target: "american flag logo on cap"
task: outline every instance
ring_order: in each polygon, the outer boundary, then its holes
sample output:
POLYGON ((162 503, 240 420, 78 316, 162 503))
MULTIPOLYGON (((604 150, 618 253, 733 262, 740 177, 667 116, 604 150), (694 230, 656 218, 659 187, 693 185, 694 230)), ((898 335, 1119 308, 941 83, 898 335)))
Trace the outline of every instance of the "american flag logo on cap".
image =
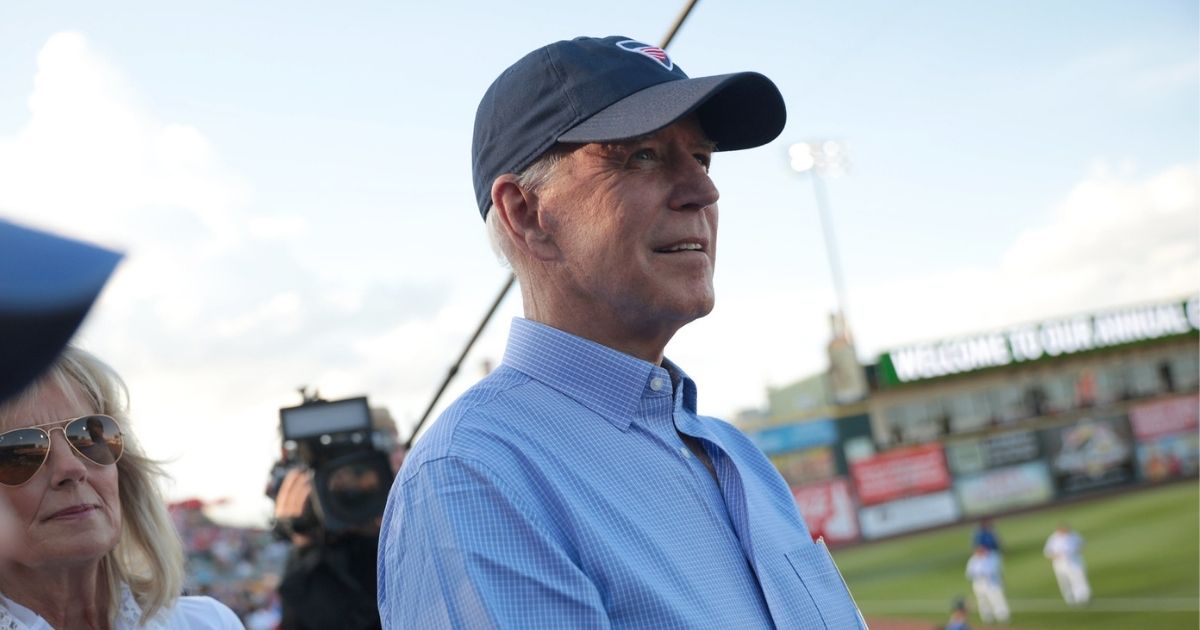
POLYGON ((664 50, 658 47, 646 45, 646 44, 632 40, 625 40, 616 43, 616 46, 626 51, 640 54, 653 60, 668 70, 673 70, 673 63, 664 50))

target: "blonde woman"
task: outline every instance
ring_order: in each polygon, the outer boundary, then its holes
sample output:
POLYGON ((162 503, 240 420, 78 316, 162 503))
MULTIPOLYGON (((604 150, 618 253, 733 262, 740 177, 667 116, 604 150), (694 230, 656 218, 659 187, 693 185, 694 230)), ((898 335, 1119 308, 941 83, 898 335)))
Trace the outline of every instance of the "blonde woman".
POLYGON ((16 547, 0 561, 0 625, 2 629, 58 630, 82 628, 109 630, 243 628, 232 610, 209 597, 180 597, 184 571, 182 547, 157 486, 164 472, 140 450, 127 419, 124 385, 113 370, 88 353, 68 347, 49 371, 16 397, 0 405, 0 494, 10 505, 16 521, 16 547))

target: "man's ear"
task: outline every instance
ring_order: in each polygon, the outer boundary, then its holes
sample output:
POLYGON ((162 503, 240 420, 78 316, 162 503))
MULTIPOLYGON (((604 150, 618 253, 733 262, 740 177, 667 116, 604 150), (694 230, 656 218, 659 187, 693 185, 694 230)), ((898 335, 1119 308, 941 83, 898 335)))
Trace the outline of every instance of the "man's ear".
POLYGON ((550 260, 558 257, 558 250, 552 236, 546 229, 546 223, 542 215, 538 195, 524 188, 518 183, 516 175, 505 174, 496 178, 491 189, 493 207, 491 211, 498 213, 497 217, 513 246, 533 260, 550 260))

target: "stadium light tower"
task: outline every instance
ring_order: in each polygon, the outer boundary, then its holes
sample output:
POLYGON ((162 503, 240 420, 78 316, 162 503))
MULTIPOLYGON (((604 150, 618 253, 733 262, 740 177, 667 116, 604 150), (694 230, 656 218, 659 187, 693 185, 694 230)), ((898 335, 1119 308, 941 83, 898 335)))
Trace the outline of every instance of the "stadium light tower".
POLYGON ((848 157, 843 146, 832 140, 802 142, 791 145, 788 151, 792 169, 799 173, 808 173, 812 182, 814 195, 823 232, 824 240, 836 296, 838 313, 841 317, 846 318, 846 297, 837 248, 828 205, 828 199, 824 183, 824 177, 842 175, 848 171, 849 163, 848 157))
POLYGON ((843 146, 832 140, 803 142, 794 144, 789 148, 791 166, 796 172, 809 174, 823 231, 825 244, 836 295, 837 309, 831 316, 831 338, 827 348, 829 363, 829 382, 833 400, 840 405, 863 400, 868 394, 868 386, 864 371, 858 360, 846 313, 846 298, 837 248, 828 205, 828 200, 824 184, 824 177, 843 174, 848 171, 849 162, 843 146))

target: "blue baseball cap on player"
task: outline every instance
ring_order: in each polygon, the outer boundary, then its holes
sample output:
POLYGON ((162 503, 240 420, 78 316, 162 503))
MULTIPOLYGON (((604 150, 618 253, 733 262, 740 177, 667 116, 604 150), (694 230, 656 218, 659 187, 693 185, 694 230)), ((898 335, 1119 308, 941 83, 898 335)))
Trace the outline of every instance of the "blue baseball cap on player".
POLYGON ((556 42, 533 51, 505 70, 490 86, 477 108, 472 149, 473 180, 480 212, 484 219, 491 205, 491 187, 497 176, 521 172, 555 144, 621 141, 655 132, 694 112, 703 130, 719 151, 750 148, 766 144, 778 136, 787 120, 783 98, 771 80, 755 71, 691 78, 661 49, 621 35, 602 38, 584 37, 556 42))
POLYGON ((26 228, 0 220, 0 401, 17 393, 49 366, 80 325, 121 257, 119 253, 85 243, 26 228))

